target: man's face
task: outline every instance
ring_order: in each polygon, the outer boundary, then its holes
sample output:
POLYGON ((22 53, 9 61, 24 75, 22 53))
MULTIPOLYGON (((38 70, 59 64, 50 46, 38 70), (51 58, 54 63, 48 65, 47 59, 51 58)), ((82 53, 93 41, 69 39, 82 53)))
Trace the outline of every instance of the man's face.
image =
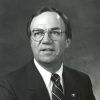
POLYGON ((59 15, 57 13, 53 12, 45 12, 39 15, 34 18, 33 19, 30 26, 31 33, 33 30, 37 30, 37 29, 41 30, 46 30, 57 29, 56 31, 60 30, 62 31, 61 35, 62 34, 59 39, 55 40, 52 39, 49 35, 50 32, 46 31, 45 32, 45 34, 41 40, 39 41, 34 40, 33 36, 32 32, 31 34, 30 40, 32 49, 34 56, 35 59, 40 63, 50 63, 57 62, 62 60, 64 51, 67 46, 68 48, 68 42, 66 36, 64 32, 65 32, 65 25, 63 21, 59 15))

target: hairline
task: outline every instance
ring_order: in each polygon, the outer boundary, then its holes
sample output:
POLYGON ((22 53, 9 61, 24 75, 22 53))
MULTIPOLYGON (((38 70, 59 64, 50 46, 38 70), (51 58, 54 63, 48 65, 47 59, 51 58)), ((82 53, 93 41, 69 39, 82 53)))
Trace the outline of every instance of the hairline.
MULTIPOLYGON (((72 38, 71 29, 70 23, 68 18, 65 14, 54 8, 47 8, 49 7, 45 8, 47 7, 43 8, 38 11, 34 14, 33 15, 30 20, 28 24, 27 25, 27 31, 30 32, 31 32, 30 27, 33 19, 43 13, 48 12, 53 12, 58 14, 62 20, 64 24, 65 28, 65 34, 67 38, 71 39, 72 38)), ((31 33, 29 35, 27 32, 28 37, 30 37, 31 33)))
MULTIPOLYGON (((62 18, 57 12, 53 11, 47 11, 43 12, 33 17, 33 18, 30 23, 30 26, 29 27, 31 32, 31 25, 33 20, 42 14, 47 12, 52 13, 53 13, 57 14, 60 18, 60 20, 62 20, 64 27, 64 31, 62 32, 65 32, 66 28, 66 26, 64 20, 62 18)), ((52 26, 51 30, 53 28, 52 26)), ((57 28, 61 29, 58 27, 57 27, 57 28)), ((62 25, 61 24, 61 26, 62 26, 62 25)))

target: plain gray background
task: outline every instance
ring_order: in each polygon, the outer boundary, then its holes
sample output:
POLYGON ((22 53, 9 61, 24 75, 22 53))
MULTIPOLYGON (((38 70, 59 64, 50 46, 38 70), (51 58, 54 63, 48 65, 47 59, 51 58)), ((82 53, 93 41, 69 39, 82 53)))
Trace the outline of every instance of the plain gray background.
POLYGON ((100 100, 100 0, 0 0, 0 75, 5 74, 18 68, 19 68, 25 64, 30 60, 32 56, 32 52, 30 46, 29 41, 26 34, 27 33, 26 29, 26 25, 30 16, 31 15, 39 8, 43 6, 52 6, 57 8, 63 11, 67 14, 71 21, 72 30, 73 36, 72 42, 70 48, 66 50, 65 59, 65 64, 68 66, 86 73, 90 76, 93 86, 93 90, 97 100, 100 100))

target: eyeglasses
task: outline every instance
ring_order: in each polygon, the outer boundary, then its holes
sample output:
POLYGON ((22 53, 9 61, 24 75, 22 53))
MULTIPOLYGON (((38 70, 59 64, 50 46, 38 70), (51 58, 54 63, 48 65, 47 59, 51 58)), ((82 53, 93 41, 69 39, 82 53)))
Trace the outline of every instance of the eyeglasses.
POLYGON ((48 33, 49 38, 55 41, 59 40, 61 38, 62 34, 63 33, 65 33, 60 30, 62 29, 55 29, 51 28, 53 29, 45 29, 47 30, 39 29, 33 29, 31 33, 32 33, 32 36, 34 40, 39 42, 40 41, 44 38, 45 34, 48 33))

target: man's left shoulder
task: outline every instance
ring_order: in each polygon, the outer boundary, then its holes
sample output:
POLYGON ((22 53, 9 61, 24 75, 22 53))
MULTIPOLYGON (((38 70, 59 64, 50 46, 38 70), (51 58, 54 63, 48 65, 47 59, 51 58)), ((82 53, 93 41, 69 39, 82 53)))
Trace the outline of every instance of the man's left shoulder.
POLYGON ((67 75, 71 78, 77 81, 79 81, 83 82, 87 80, 88 82, 90 79, 89 75, 85 73, 75 69, 68 67, 64 66, 64 73, 66 73, 66 75, 67 75))

